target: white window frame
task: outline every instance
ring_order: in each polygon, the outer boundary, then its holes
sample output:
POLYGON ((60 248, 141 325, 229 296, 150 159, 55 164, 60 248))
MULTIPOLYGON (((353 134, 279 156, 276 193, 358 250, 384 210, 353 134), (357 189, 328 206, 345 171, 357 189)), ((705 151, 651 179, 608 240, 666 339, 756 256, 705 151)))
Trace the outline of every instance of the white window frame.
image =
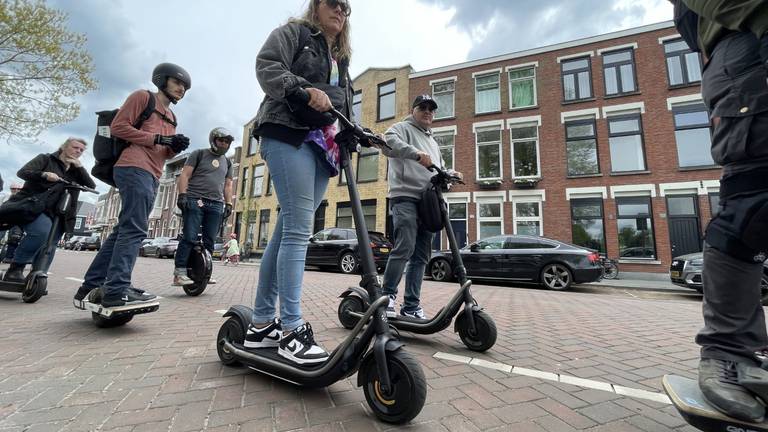
POLYGON ((502 180, 504 178, 502 145, 503 141, 503 135, 502 131, 503 125, 503 120, 495 121, 477 123, 473 125, 473 133, 475 136, 475 154, 476 158, 475 162, 476 172, 476 180, 479 181, 502 180), (479 168, 479 150, 480 146, 477 140, 478 132, 489 131, 492 130, 499 130, 499 139, 498 144, 490 143, 483 144, 482 147, 497 145, 499 150, 499 177, 479 178, 480 171, 479 168))
MULTIPOLYGON (((457 130, 457 126, 449 126, 445 127, 437 127, 432 129, 433 137, 440 136, 454 136, 454 142, 451 148, 451 157, 452 165, 449 169, 455 169, 456 162, 455 157, 455 150, 457 130)), ((439 149, 445 148, 448 146, 439 145, 439 149)))
MULTIPOLYGON (((455 106, 455 102, 456 86, 457 76, 441 79, 433 80, 429 82, 431 89, 433 100, 436 94, 434 88, 435 84, 444 84, 449 82, 453 82, 454 88, 451 94, 451 102, 453 114, 451 115, 440 117, 437 116, 437 112, 439 112, 439 108, 435 113, 434 119, 437 120, 449 118, 454 118, 456 115, 455 106)), ((443 92, 441 94, 446 94, 449 92, 443 92)))
POLYGON ((500 222, 500 232, 498 235, 505 235, 504 212, 504 192, 499 193, 493 193, 497 196, 489 196, 476 199, 476 213, 477 217, 476 228, 477 237, 476 241, 483 240, 480 238, 481 228, 481 224, 484 222, 500 222), (486 217, 484 218, 480 216, 480 206, 484 204, 499 204, 500 208, 500 217, 486 217))
POLYGON ((252 178, 251 182, 253 186, 251 192, 251 197, 261 197, 264 193, 264 187, 263 187, 265 172, 265 164, 262 164, 253 166, 252 178), (260 178, 260 181, 256 180, 260 178))
POLYGON ((481 114, 497 112, 501 110, 501 96, 500 92, 501 80, 501 68, 491 70, 476 72, 472 74, 472 76, 475 82, 474 89, 475 114, 481 114), (498 104, 499 108, 498 110, 482 111, 478 111, 478 97, 477 80, 480 78, 485 78, 494 75, 497 77, 497 82, 498 104))
POLYGON ((530 108, 538 106, 537 87, 537 76, 538 62, 533 62, 529 63, 509 66, 505 68, 508 80, 508 89, 509 109, 510 111, 530 108), (512 87, 513 81, 517 82, 526 80, 533 79, 533 104, 528 106, 523 106, 517 107, 513 106, 512 93, 512 87), (510 74, 515 71, 523 70, 524 69, 533 69, 533 77, 511 79, 510 74))
POLYGON ((511 167, 512 179, 541 178, 540 146, 540 133, 539 135, 540 120, 536 123, 508 123, 510 138, 511 167), (515 167, 514 163, 515 159, 515 143, 520 142, 529 142, 531 141, 535 141, 537 165, 537 172, 535 175, 523 176, 517 176, 515 172, 515 167), (533 139, 528 138, 520 139, 512 139, 512 129, 521 128, 525 127, 536 127, 536 137, 533 139))
MULTIPOLYGON (((453 205, 464 204, 466 211, 464 219, 449 219, 449 221, 455 221, 464 220, 466 228, 466 243, 470 244, 469 236, 470 202, 471 194, 468 192, 445 192, 443 197, 448 207, 448 214, 450 218, 450 206, 453 205)), ((447 237, 439 233, 441 239, 440 244, 441 249, 446 248, 447 237)))
POLYGON ((512 217, 513 233, 518 235, 517 228, 517 222, 539 222, 539 231, 538 236, 543 236, 544 229, 543 228, 543 208, 541 200, 534 196, 530 196, 528 197, 517 197, 512 199, 512 204, 513 208, 512 217), (531 203, 538 205, 538 217, 517 217, 517 208, 518 204, 533 204, 531 203))

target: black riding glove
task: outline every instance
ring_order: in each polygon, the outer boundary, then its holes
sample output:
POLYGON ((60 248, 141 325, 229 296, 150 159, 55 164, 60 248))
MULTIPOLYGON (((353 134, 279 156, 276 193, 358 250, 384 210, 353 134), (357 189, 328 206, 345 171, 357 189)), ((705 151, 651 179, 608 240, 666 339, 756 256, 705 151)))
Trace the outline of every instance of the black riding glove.
POLYGON ((180 153, 187 149, 190 143, 189 138, 180 133, 175 135, 168 136, 158 135, 155 136, 155 143, 160 145, 164 145, 170 147, 174 153, 180 153))
POLYGON ((232 211, 233 207, 231 203, 226 203, 223 212, 223 220, 227 220, 230 216, 232 213, 232 211))
POLYGON ((186 209, 187 201, 187 194, 185 193, 180 193, 177 198, 177 206, 183 213, 186 209))

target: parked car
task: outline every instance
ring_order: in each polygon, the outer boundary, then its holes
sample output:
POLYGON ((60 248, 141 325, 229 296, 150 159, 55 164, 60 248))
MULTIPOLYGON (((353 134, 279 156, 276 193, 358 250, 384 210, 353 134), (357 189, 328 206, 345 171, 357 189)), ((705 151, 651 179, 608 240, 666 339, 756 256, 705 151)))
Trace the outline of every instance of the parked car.
MULTIPOLYGON (((359 271, 360 259, 358 251, 358 242, 355 230, 347 228, 329 228, 318 232, 312 236, 307 250, 306 265, 318 266, 322 268, 335 267, 343 273, 349 274, 359 271)), ((382 270, 385 266, 392 248, 392 243, 380 232, 369 231, 370 247, 373 253, 376 266, 378 270, 382 270)))
POLYGON ((64 245, 64 249, 75 250, 77 244, 87 238, 86 236, 73 236, 68 240, 66 241, 64 245))
POLYGON ((143 252, 143 256, 149 257, 151 256, 161 258, 165 256, 173 257, 179 242, 175 238, 163 237, 158 237, 141 247, 141 251, 143 252))
POLYGON ((212 254, 212 258, 217 259, 221 259, 224 253, 225 248, 225 244, 223 240, 218 238, 214 244, 214 249, 212 254))
POLYGON ((75 245, 75 250, 92 250, 99 251, 101 246, 101 241, 100 236, 96 235, 91 235, 93 236, 86 237, 75 245))
MULTIPOLYGON (((674 258, 670 266, 670 279, 672 283, 678 286, 695 290, 702 293, 702 281, 703 252, 689 254, 680 256, 674 258)), ((761 280, 762 300, 763 305, 768 306, 768 262, 763 263, 763 276, 761 280)))
POLYGON ((142 241, 139 251, 139 256, 146 256, 145 253, 144 247, 149 244, 155 239, 153 238, 147 238, 143 240, 142 241))
MULTIPOLYGON (((520 235, 502 235, 479 240, 459 250, 469 278, 480 279, 515 281, 539 283, 550 289, 557 290, 568 290, 573 283, 585 283, 599 280, 602 273, 599 254, 595 251, 543 237, 520 235)), ((427 274, 437 281, 447 281, 455 278, 455 269, 450 249, 433 253, 427 267, 427 274)))

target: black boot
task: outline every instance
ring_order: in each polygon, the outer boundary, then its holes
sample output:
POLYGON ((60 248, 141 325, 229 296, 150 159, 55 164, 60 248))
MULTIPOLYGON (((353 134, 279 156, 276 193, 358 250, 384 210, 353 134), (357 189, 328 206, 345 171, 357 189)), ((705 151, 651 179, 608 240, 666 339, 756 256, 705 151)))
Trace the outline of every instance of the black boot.
POLYGON ((760 403, 751 392, 738 383, 737 362, 712 359, 702 359, 699 364, 699 386, 707 401, 720 412, 737 419, 752 422, 762 422, 765 415, 765 406, 760 403))
POLYGON ((23 271, 25 267, 25 264, 12 263, 8 269, 5 273, 3 277, 3 281, 11 282, 15 282, 19 283, 24 282, 24 278, 23 271))

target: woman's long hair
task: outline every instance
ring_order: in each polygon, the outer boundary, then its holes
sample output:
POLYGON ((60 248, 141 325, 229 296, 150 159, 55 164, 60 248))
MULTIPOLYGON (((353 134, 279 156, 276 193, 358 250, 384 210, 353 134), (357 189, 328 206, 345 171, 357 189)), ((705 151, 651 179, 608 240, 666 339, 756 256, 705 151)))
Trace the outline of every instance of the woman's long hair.
MULTIPOLYGON (((347 60, 348 62, 351 57, 350 26, 348 18, 346 16, 342 30, 337 36, 335 41, 331 49, 332 56, 338 61, 347 60)), ((294 22, 304 24, 316 31, 322 31, 322 28, 317 18, 317 9, 321 0, 310 0, 307 8, 301 17, 289 19, 289 22, 294 22)))

